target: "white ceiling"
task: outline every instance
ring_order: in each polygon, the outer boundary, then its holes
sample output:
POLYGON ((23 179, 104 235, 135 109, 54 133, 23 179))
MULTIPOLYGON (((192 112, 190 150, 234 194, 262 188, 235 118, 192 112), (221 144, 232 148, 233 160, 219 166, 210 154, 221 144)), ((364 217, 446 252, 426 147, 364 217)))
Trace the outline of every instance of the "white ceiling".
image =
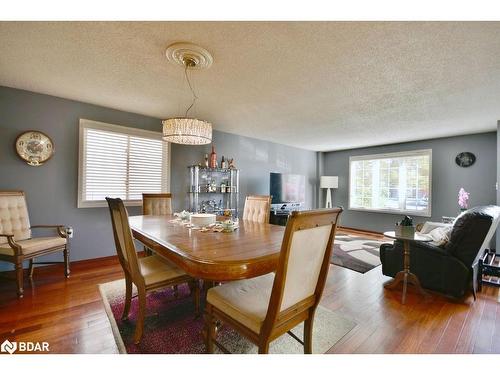
POLYGON ((180 41, 196 43, 208 49, 214 55, 214 64, 209 70, 192 72, 192 77, 200 99, 190 114, 213 123, 215 129, 318 151, 343 149, 495 130, 500 116, 500 22, 178 22, 0 22, 0 85, 43 93, 161 118, 183 115, 191 98, 184 80, 182 68, 168 64, 164 52, 169 44, 180 41))

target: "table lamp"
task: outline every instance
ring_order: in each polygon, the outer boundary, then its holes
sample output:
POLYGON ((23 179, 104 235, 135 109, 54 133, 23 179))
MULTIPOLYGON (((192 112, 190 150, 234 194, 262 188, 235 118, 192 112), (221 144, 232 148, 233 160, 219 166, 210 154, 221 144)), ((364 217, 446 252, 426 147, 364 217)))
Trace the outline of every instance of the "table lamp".
POLYGON ((321 176, 320 179, 320 188, 324 188, 327 189, 327 193, 326 197, 325 208, 331 208, 332 204, 331 189, 334 188, 334 189, 338 188, 338 176, 321 176))

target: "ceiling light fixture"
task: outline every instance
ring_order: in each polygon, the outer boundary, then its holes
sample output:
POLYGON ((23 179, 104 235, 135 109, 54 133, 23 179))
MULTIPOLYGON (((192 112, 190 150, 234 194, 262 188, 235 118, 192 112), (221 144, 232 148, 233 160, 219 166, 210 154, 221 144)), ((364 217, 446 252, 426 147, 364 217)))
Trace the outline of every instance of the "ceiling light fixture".
POLYGON ((192 103, 187 109, 184 117, 170 118, 162 121, 163 127, 163 140, 174 143, 190 145, 202 145, 211 143, 212 139, 212 124, 206 121, 188 117, 188 113, 195 104, 197 97, 190 81, 188 73, 189 69, 208 69, 214 60, 208 51, 196 45, 188 43, 176 43, 169 46, 166 51, 166 55, 169 61, 183 66, 186 80, 193 96, 192 103))

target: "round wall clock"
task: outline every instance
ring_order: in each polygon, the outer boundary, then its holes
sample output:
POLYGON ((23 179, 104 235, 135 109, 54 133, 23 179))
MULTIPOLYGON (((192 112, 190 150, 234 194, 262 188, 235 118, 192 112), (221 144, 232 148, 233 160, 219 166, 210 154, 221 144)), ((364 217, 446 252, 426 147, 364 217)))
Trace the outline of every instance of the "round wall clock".
POLYGON ((462 152, 457 155, 455 161, 458 166, 463 167, 468 167, 474 164, 476 158, 474 154, 469 152, 462 152))
POLYGON ((54 146, 52 140, 44 133, 37 131, 28 131, 21 134, 16 138, 15 145, 16 151, 19 157, 25 161, 29 166, 40 166, 54 155, 54 146))

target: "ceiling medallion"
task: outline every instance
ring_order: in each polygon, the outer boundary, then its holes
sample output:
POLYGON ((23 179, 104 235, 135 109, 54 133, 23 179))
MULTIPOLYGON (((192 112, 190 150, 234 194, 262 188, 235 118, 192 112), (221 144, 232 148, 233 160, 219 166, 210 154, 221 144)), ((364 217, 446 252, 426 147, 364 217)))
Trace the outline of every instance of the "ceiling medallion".
POLYGON ((193 69, 206 69, 210 67, 213 61, 211 54, 203 48, 190 43, 174 43, 167 48, 166 53, 167 59, 171 62, 183 66, 186 80, 193 96, 192 104, 187 108, 184 117, 170 118, 162 121, 163 127, 163 140, 174 143, 190 145, 202 145, 211 143, 212 139, 212 124, 206 121, 188 117, 189 110, 194 106, 198 98, 194 91, 189 78, 188 70, 193 69))
POLYGON ((166 56, 169 62, 175 63, 184 67, 186 59, 188 59, 194 62, 194 66, 190 66, 190 69, 207 69, 211 66, 213 62, 213 58, 211 54, 205 49, 197 45, 190 43, 174 43, 167 48, 166 52, 166 56))

